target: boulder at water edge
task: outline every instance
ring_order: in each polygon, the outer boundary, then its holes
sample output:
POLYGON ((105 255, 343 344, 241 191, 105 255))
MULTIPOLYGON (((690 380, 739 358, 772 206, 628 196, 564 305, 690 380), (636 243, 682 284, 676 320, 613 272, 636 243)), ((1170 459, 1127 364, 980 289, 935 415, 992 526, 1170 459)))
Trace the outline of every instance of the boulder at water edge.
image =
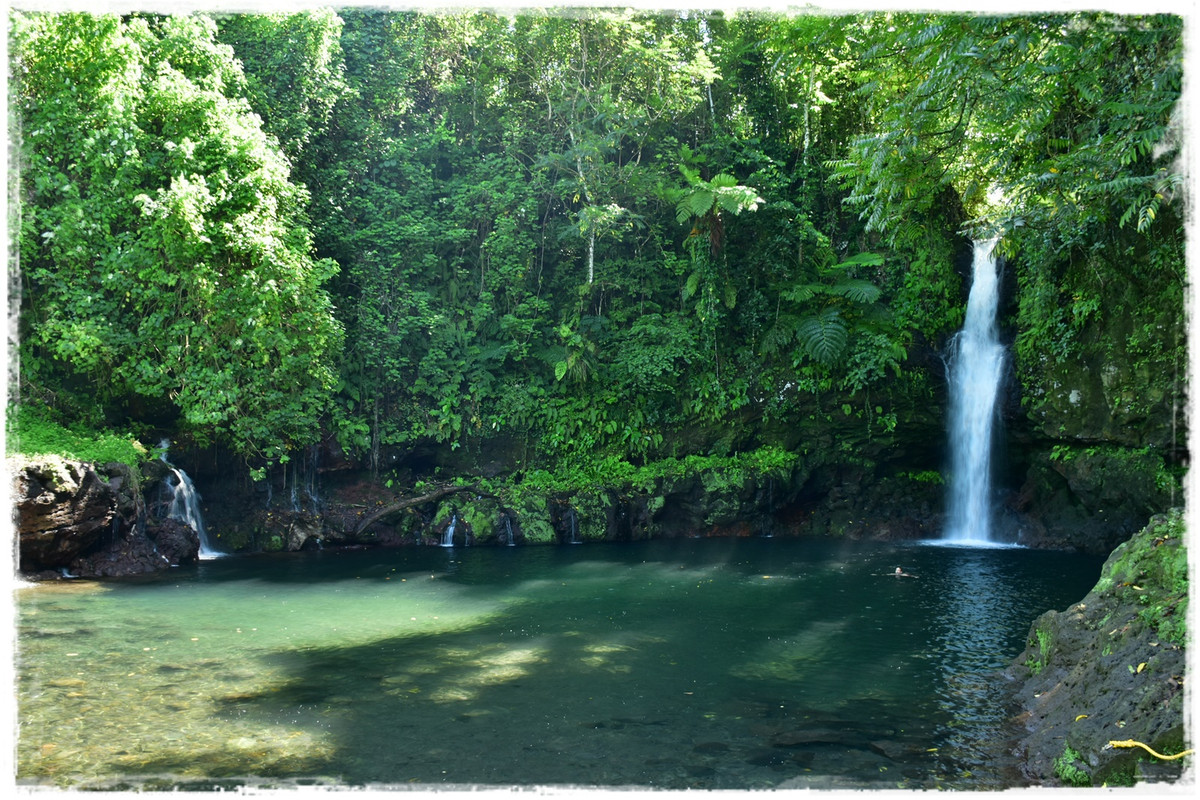
POLYGON ((146 515, 137 475, 125 464, 112 463, 101 466, 54 456, 8 458, 15 514, 14 522, 18 538, 19 570, 25 577, 42 579, 60 577, 65 573, 77 577, 104 577, 137 574, 195 561, 199 547, 198 534, 185 525, 171 521, 138 524, 146 515))

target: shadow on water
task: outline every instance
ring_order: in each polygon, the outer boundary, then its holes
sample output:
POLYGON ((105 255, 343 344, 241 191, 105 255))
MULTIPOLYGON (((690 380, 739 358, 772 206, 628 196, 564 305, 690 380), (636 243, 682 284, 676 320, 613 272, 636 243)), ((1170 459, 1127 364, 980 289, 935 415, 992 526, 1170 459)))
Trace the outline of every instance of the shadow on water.
MULTIPOLYGON (((205 671, 204 706, 220 734, 190 737, 175 748, 148 745, 135 760, 125 749, 109 756, 108 774, 203 775, 177 784, 191 786, 249 775, 285 782, 321 780, 353 785, 586 785, 739 789, 777 786, 914 788, 998 786, 1006 779, 990 767, 987 740, 1004 717, 988 674, 1016 655, 1034 615, 1078 599, 1095 578, 1075 560, 1017 552, 982 553, 937 548, 755 540, 702 540, 575 548, 490 548, 306 555, 294 558, 211 562, 171 577, 185 607, 197 608, 200 587, 251 588, 240 600, 304 608, 300 634, 282 629, 246 653, 161 665, 182 675, 205 671), (900 565, 916 579, 897 579, 890 574, 900 565), (321 625, 339 626, 327 636, 316 635, 321 625), (353 619, 382 611, 384 619, 353 619)), ((149 601, 162 608, 164 595, 142 585, 149 601)), ((214 606, 203 613, 234 614, 214 606)))

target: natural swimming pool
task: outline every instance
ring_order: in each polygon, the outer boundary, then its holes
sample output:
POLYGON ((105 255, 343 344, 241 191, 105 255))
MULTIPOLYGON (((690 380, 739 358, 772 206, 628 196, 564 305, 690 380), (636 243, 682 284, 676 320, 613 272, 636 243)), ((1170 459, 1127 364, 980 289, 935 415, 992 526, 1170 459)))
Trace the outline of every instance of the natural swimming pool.
POLYGON ((47 583, 18 590, 18 780, 24 784, 109 788, 335 785, 575 785, 739 789, 791 786, 875 788, 995 788, 1013 780, 995 744, 1009 714, 995 673, 1019 653, 1034 617, 1080 600, 1098 577, 1101 559, 1063 552, 777 539, 687 539, 555 547, 401 548, 222 558, 139 581, 47 583), (915 578, 891 576, 898 565, 915 578))

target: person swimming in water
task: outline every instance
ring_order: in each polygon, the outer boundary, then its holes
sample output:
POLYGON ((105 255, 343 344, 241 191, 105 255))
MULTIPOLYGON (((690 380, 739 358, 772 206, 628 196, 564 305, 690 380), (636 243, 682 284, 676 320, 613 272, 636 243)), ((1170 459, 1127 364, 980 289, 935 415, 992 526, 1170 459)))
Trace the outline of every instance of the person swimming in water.
POLYGON ((916 576, 906 573, 902 571, 901 567, 897 566, 893 575, 895 577, 900 578, 904 577, 915 578, 916 576))

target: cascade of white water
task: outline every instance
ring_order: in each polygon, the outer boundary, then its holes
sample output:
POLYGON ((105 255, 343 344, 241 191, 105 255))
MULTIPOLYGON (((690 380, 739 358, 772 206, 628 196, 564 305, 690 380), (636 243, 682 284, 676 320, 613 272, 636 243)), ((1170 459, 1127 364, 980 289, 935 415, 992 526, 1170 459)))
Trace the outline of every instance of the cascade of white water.
POLYGON ((972 282, 963 329, 953 338, 948 365, 950 396, 950 446, 951 468, 947 524, 944 539, 967 543, 990 543, 992 539, 991 491, 990 480, 993 433, 999 388, 1004 368, 1005 351, 999 340, 996 321, 999 297, 998 265, 994 253, 995 239, 975 243, 972 282))
POLYGON ((569 513, 571 524, 571 533, 570 544, 577 544, 581 542, 578 536, 577 525, 577 516, 574 508, 571 508, 569 513))
POLYGON ((173 496, 167 513, 168 518, 185 523, 198 533, 200 542, 199 559, 217 558, 223 554, 213 548, 209 540, 200 508, 200 496, 188 474, 180 469, 171 466, 171 471, 175 478, 175 484, 172 488, 173 496))
POLYGON ((171 499, 168 507, 167 518, 182 522, 197 532, 200 544, 198 556, 204 560, 218 558, 224 554, 214 548, 210 543, 200 507, 201 498, 192 481, 184 470, 172 466, 167 457, 169 441, 164 438, 160 443, 160 460, 166 464, 174 477, 174 484, 168 483, 168 489, 171 493, 171 499))
POLYGON ((508 546, 515 546, 515 542, 511 523, 511 519, 506 515, 504 519, 506 531, 506 542, 508 546))
POLYGON ((450 523, 444 532, 441 545, 444 547, 453 547, 454 543, 453 541, 457 520, 456 514, 454 514, 450 523))

